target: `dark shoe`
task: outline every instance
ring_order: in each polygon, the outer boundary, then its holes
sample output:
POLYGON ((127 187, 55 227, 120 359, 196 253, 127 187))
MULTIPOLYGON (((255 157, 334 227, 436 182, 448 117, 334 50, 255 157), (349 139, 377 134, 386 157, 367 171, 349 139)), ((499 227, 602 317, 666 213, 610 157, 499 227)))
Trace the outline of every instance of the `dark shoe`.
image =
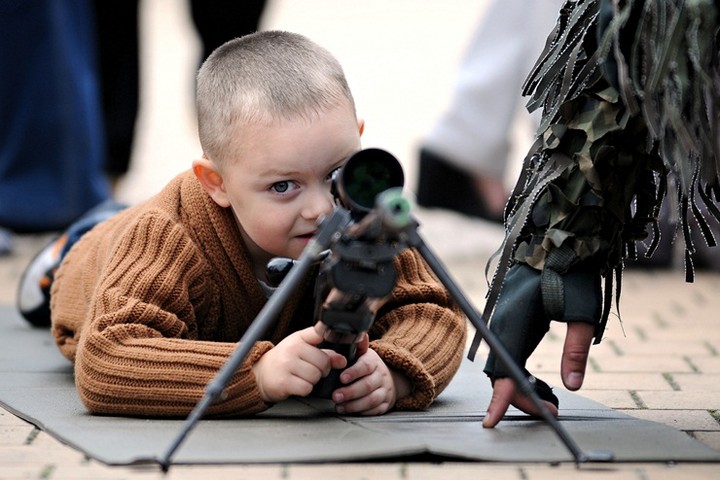
POLYGON ((417 204, 423 207, 448 209, 466 215, 497 223, 503 224, 502 215, 491 213, 488 209, 483 199, 479 194, 472 177, 463 171, 455 167, 437 155, 424 148, 420 150, 419 178, 417 192, 417 204))
POLYGON ((50 311, 50 291, 55 274, 66 253, 82 236, 96 225, 112 216, 126 207, 121 204, 108 200, 91 209, 70 226, 64 234, 50 242, 32 259, 22 275, 18 291, 17 307, 22 316, 31 324, 38 327, 47 327, 51 324, 50 311))
POLYGON ((31 260, 27 268, 22 275, 18 291, 17 307, 21 315, 32 325, 38 327, 50 327, 50 291, 54 276, 61 260, 61 254, 67 242, 68 236, 64 235, 55 239, 48 244, 31 260))

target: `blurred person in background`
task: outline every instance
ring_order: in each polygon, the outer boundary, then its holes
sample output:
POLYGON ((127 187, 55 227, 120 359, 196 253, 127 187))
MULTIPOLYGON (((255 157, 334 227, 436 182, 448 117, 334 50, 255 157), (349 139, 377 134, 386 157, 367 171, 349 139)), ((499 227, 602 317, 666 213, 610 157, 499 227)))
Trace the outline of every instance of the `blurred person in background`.
MULTIPOLYGON (((100 73, 104 126, 107 147, 104 169, 113 186, 127 173, 130 168, 135 128, 139 108, 140 88, 139 28, 140 0, 109 1, 105 0, 93 0, 98 42, 98 61, 100 73)), ((191 0, 189 4, 191 16, 201 44, 201 55, 198 66, 208 57, 213 50, 229 40, 258 30, 266 0, 191 0)))
MULTIPOLYGON (((425 207, 442 208, 502 224, 502 214, 508 195, 504 180, 508 168, 514 123, 520 114, 529 115, 522 104, 521 86, 543 48, 548 34, 555 24, 563 0, 494 0, 483 14, 465 54, 458 73, 450 106, 423 140, 419 158, 418 204, 425 207)), ((531 120, 537 125, 539 116, 535 115, 531 120)))
POLYGON ((0 69, 3 73, 0 79, 0 253, 9 254, 12 250, 12 232, 46 232, 65 228, 86 211, 109 197, 109 189, 102 171, 103 153, 103 138, 94 47, 95 43, 91 5, 86 0, 6 0, 0 3, 0 69))

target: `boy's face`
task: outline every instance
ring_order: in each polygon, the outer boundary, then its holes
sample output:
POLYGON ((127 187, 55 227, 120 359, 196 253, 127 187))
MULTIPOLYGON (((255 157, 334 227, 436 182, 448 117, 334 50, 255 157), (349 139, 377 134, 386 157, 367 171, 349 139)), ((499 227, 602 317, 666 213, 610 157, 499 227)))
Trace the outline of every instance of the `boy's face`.
MULTIPOLYGON (((220 206, 232 208, 258 274, 264 271, 267 261, 274 257, 298 258, 317 229, 318 220, 332 211, 331 176, 349 156, 361 148, 360 140, 363 124, 355 118, 352 108, 342 105, 311 120, 299 119, 268 125, 247 125, 232 142, 241 142, 242 158, 227 159, 220 168, 207 161, 217 174, 217 187, 212 191, 203 183, 213 198, 220 206)), ((197 169, 198 160, 194 165, 196 175, 200 176, 197 169)))

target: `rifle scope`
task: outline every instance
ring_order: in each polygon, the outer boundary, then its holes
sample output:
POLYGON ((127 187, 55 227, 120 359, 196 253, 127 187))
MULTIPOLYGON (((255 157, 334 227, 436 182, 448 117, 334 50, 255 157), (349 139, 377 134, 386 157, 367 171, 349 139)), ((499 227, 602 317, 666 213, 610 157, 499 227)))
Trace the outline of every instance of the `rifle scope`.
POLYGON ((351 156, 346 163, 337 173, 333 182, 333 195, 352 213, 356 220, 368 213, 376 206, 376 197, 387 190, 397 187, 403 187, 404 181, 403 169, 398 160, 391 154, 385 150, 374 148, 370 148, 359 151, 351 156))

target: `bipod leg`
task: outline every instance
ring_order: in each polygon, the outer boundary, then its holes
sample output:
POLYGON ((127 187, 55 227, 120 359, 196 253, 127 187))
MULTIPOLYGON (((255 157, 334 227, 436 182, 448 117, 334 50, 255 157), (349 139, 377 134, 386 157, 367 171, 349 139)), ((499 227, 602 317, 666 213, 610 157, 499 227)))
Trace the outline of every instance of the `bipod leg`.
POLYGON ((577 464, 589 462, 606 462, 614 460, 614 453, 610 451, 598 451, 584 452, 549 410, 538 395, 530 380, 516 363, 498 337, 490 330, 480 314, 472 305, 439 259, 427 245, 417 231, 416 225, 411 231, 407 232, 409 240, 408 245, 416 248, 442 283, 446 288, 484 340, 506 368, 521 393, 528 397, 539 412, 541 417, 552 429, 571 454, 577 464))
POLYGON ((236 371, 245 359, 254 345, 275 322, 279 314, 321 253, 329 247, 338 232, 341 232, 350 221, 349 211, 337 208, 330 217, 320 225, 320 229, 316 237, 312 239, 296 263, 261 310, 248 329, 243 335, 232 354, 212 381, 207 385, 204 395, 189 414, 182 426, 180 431, 158 462, 165 473, 169 470, 172 457, 184 440, 225 388, 236 371))

